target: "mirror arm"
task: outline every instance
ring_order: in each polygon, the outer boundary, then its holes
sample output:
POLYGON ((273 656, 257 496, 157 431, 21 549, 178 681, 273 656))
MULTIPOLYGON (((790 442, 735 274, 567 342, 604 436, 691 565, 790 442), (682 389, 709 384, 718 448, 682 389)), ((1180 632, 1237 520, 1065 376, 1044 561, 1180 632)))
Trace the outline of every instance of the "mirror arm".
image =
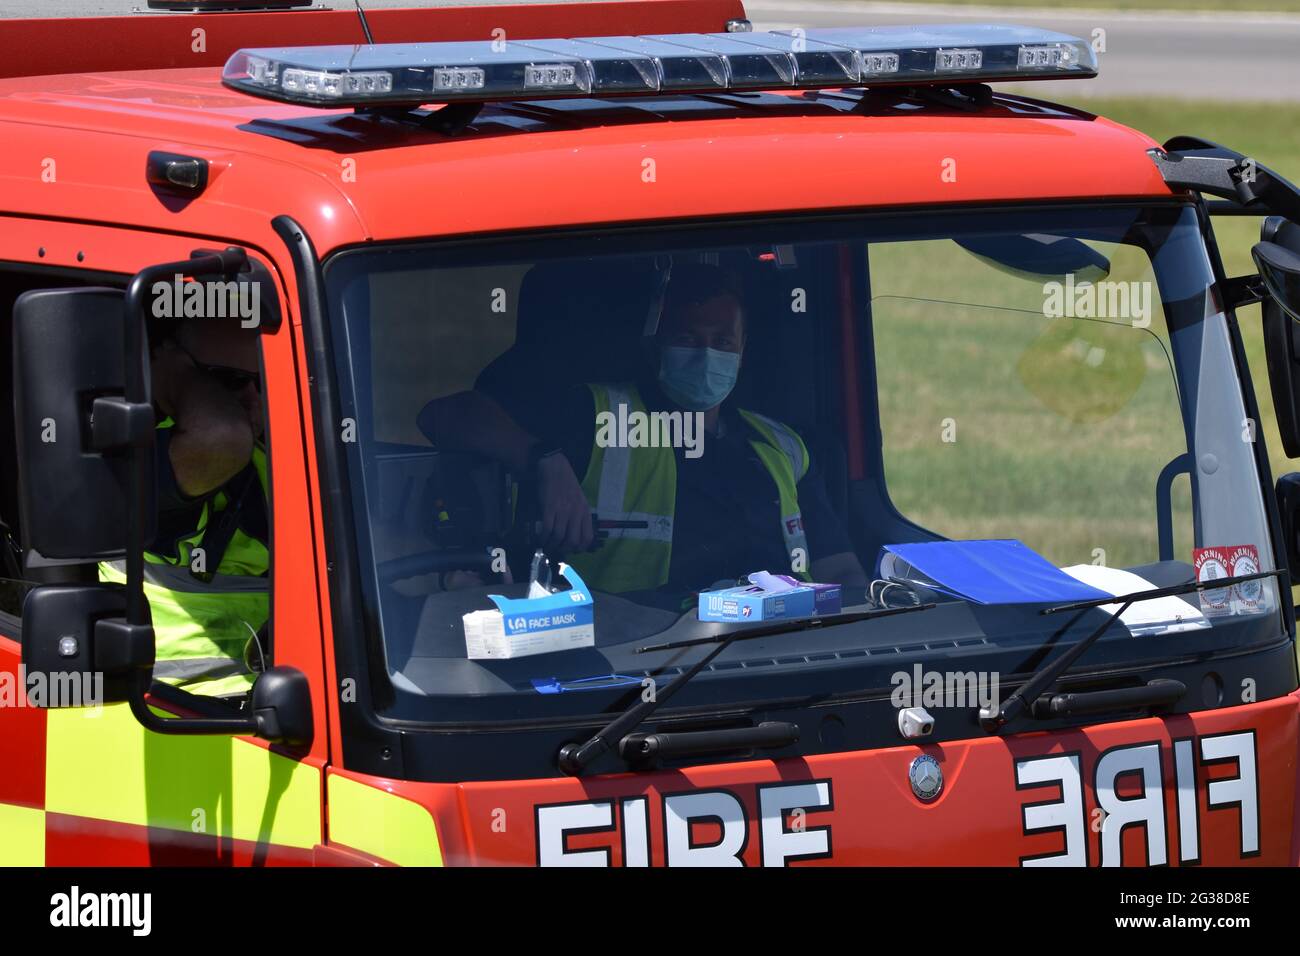
POLYGON ((259 729, 258 721, 252 717, 198 717, 164 718, 157 715, 149 706, 144 689, 139 687, 130 698, 129 706, 137 721, 146 728, 158 733, 178 735, 255 735, 259 729))
POLYGON ((1181 135, 1166 142, 1163 148, 1151 148, 1147 152, 1168 186, 1174 189, 1188 189, 1234 201, 1247 211, 1264 210, 1276 213, 1296 222, 1300 222, 1300 189, 1268 168, 1237 152, 1209 141, 1181 135))
POLYGON ((113 396, 101 396, 93 399, 91 419, 91 447, 97 451, 109 451, 127 449, 148 449, 152 443, 152 434, 155 424, 152 406, 148 403, 132 403, 121 397, 113 396))
POLYGON ((1172 188, 1192 189, 1237 202, 1246 207, 1257 200, 1253 191, 1241 189, 1245 184, 1232 174, 1240 174, 1242 158, 1218 155, 1213 156, 1195 155, 1188 153, 1170 153, 1157 149, 1152 149, 1147 152, 1167 184, 1172 188))
MULTIPOLYGON (((144 673, 138 674, 135 691, 129 698, 129 707, 136 718, 145 728, 161 733, 187 735, 222 735, 255 736, 291 749, 309 748, 314 737, 314 727, 309 680, 303 673, 292 667, 276 666, 263 673, 254 687, 247 716, 213 716, 213 709, 194 717, 164 718, 153 712, 146 697, 144 673)), ((186 708, 215 708, 215 703, 154 681, 146 693, 159 703, 186 708)))
POLYGON ((1260 274, 1252 274, 1228 278, 1221 286, 1226 308, 1235 309, 1261 302, 1267 294, 1260 274))

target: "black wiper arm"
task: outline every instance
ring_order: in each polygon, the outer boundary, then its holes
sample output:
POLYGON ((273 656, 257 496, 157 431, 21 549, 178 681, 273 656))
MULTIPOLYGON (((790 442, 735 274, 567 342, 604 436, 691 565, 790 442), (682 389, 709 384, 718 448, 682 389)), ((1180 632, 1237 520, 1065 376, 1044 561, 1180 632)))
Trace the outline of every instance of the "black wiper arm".
POLYGON ((1071 611, 1080 611, 1112 604, 1120 605, 1099 627, 1062 654, 1035 672, 1025 684, 997 707, 980 711, 980 723, 987 732, 994 733, 1029 709, 1047 688, 1102 636, 1131 605, 1156 598, 1181 595, 1207 590, 1216 590, 1251 581, 1283 575, 1286 571, 1280 569, 1270 571, 1200 582, 1194 580, 1177 585, 1134 592, 1128 594, 1061 605, 1042 609, 1039 613, 1047 615, 1071 611))
POLYGON ((768 625, 744 628, 706 637, 639 647, 637 654, 708 644, 718 645, 650 698, 639 700, 584 743, 563 745, 559 754, 559 768, 566 773, 577 777, 593 761, 611 749, 613 744, 647 719, 660 705, 671 697, 733 643, 737 641, 808 630, 824 626, 831 626, 925 610, 936 606, 931 603, 895 608, 888 608, 785 621, 768 625))

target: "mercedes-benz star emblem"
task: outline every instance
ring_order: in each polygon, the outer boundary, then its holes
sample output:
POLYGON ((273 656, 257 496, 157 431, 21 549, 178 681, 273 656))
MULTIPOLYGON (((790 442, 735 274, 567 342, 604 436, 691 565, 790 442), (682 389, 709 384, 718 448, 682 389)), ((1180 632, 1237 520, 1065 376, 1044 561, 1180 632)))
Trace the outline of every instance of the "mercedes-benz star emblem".
POLYGON ((912 791, 917 798, 923 801, 930 801, 937 797, 943 786, 943 776, 941 768, 937 760, 929 755, 922 755, 915 758, 909 766, 909 779, 912 791))

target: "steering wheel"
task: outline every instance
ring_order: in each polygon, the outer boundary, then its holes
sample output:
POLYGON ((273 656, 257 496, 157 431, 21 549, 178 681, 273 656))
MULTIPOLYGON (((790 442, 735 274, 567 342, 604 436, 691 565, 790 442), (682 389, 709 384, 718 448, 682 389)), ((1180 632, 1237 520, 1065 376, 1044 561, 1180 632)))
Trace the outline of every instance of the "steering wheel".
POLYGON ((475 571, 489 575, 495 573, 492 568, 493 554, 486 549, 462 548, 431 550, 381 562, 376 568, 380 583, 385 584, 432 573, 458 570, 475 571))

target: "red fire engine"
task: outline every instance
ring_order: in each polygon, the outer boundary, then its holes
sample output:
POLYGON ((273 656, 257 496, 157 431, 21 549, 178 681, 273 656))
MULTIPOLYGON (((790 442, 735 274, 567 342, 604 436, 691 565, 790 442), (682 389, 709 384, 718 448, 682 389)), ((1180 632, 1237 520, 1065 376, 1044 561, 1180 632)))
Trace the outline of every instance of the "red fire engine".
MULTIPOLYGON (((6 560, 0 637, 0 864, 911 865, 1295 864, 1298 682, 1289 573, 1299 554, 1300 475, 1272 479, 1234 310, 1262 300, 1273 397, 1287 454, 1300 454, 1300 192, 1244 155, 1186 136, 1162 145, 1105 119, 991 85, 1095 76, 1098 58, 1085 40, 1009 26, 753 31, 739 0, 659 0, 356 11, 192 2, 226 10, 0 22, 0 304, 13 372, 0 447, 9 449, 0 489, 6 560), (251 694, 238 700, 188 693, 154 674, 156 617, 145 598, 158 451, 146 359, 165 309, 254 302, 267 454, 270 608, 251 694), (618 456, 588 434, 512 461, 484 447, 510 427, 536 435, 562 418, 570 396, 625 396, 666 347, 740 364, 725 435, 683 412, 676 447, 618 456), (742 344, 661 342, 665 303, 687 276, 727 274, 744 317, 742 344), (585 547, 546 545, 538 461, 563 452, 595 513, 585 547), (700 596, 788 559, 789 589, 740 625, 708 620, 700 596), (1210 223, 1216 213, 1262 217, 1256 276, 1225 276, 1210 223), (529 561, 538 550, 579 576, 533 600, 570 599, 574 613, 543 622, 525 607, 529 561), (786 614, 811 579, 838 584, 836 610, 786 614), (476 650, 471 628, 498 628, 496 650, 476 650), (103 561, 124 561, 124 584, 99 581, 103 561), (709 485, 725 464, 744 480, 709 485)), ((622 408, 650 415, 653 380, 622 408)))

